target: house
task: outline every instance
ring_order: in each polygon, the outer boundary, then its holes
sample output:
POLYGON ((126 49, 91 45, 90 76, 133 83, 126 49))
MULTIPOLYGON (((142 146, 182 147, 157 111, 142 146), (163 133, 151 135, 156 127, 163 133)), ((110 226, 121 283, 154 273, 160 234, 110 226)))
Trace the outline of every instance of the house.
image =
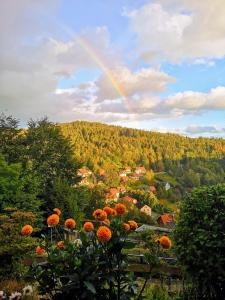
POLYGON ((157 220, 157 222, 159 225, 166 226, 174 226, 175 222, 175 218, 174 215, 166 214, 161 215, 157 220))
POLYGON ((77 176, 79 176, 83 178, 87 177, 92 174, 92 171, 85 167, 78 169, 77 174, 77 176))
POLYGON ((129 180, 128 176, 124 176, 120 178, 121 182, 127 182, 129 180))
POLYGON ((120 193, 119 189, 115 188, 110 188, 107 193, 106 196, 106 200, 113 201, 117 201, 119 199, 120 193))
POLYGON ((126 188, 123 186, 122 185, 119 189, 120 193, 123 194, 126 192, 126 188))
POLYGON ((132 173, 130 177, 131 179, 136 181, 139 180, 139 174, 135 173, 132 173))
POLYGON ((134 198, 127 196, 126 196, 122 198, 122 200, 130 203, 134 205, 138 204, 137 203, 137 200, 134 198))
POLYGON ((152 212, 151 206, 150 208, 148 205, 144 205, 140 210, 140 212, 142 212, 149 216, 151 216, 152 212))
POLYGON ((149 192, 156 193, 156 189, 155 186, 151 185, 149 190, 151 191, 149 192))
POLYGON ((122 177, 127 177, 127 173, 123 170, 124 171, 120 171, 119 176, 122 177))
POLYGON ((105 177, 106 175, 106 174, 105 170, 101 169, 98 170, 98 175, 101 176, 105 177))
POLYGON ((136 173, 140 175, 142 175, 146 174, 146 169, 144 167, 138 166, 137 166, 135 170, 135 174, 136 173))
POLYGON ((81 186, 86 186, 84 185, 88 186, 90 183, 87 178, 83 178, 78 184, 81 186))
POLYGON ((131 167, 127 166, 124 168, 124 170, 126 174, 130 174, 131 172, 131 167))

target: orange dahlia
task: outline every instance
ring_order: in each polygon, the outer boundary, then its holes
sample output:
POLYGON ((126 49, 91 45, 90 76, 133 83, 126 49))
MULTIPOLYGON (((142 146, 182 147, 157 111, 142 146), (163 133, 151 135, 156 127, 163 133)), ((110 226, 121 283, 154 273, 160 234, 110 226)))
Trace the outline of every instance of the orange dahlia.
POLYGON ((33 231, 33 227, 30 225, 26 225, 22 227, 21 232, 22 235, 27 236, 31 235, 31 234, 33 231))
POLYGON ((59 216, 57 214, 54 214, 50 215, 47 219, 47 224, 51 227, 52 227, 56 226, 59 222, 59 216))
POLYGON ((130 229, 130 225, 128 223, 124 223, 124 229, 125 231, 129 231, 130 229))
POLYGON ((76 224, 75 220, 71 218, 70 218, 66 220, 64 224, 66 228, 71 229, 71 230, 75 228, 76 224))
POLYGON ((133 230, 137 229, 138 227, 138 225, 135 221, 131 220, 132 221, 128 221, 129 226, 130 224, 130 229, 133 230))
POLYGON ((113 217, 117 215, 117 213, 115 209, 112 209, 111 217, 112 215, 113 217))
POLYGON ((41 255, 45 253, 45 249, 41 246, 37 246, 35 251, 37 255, 41 255))
POLYGON ((61 214, 61 210, 58 208, 54 208, 53 210, 59 217, 61 214))
POLYGON ((110 220, 108 219, 104 219, 106 220, 102 221, 108 225, 110 225, 110 220))
POLYGON ((98 220, 100 221, 104 221, 106 219, 107 215, 105 211, 101 209, 98 209, 93 212, 93 216, 98 220))
POLYGON ((60 241, 58 242, 57 243, 57 247, 60 249, 64 249, 65 247, 64 241, 60 241))
POLYGON ((120 203, 119 203, 115 205, 115 209, 118 215, 121 215, 125 213, 126 211, 126 206, 120 203))
POLYGON ((165 249, 169 249, 171 247, 172 243, 168 236, 163 236, 159 238, 159 242, 161 246, 165 249))
POLYGON ((111 239, 112 235, 112 233, 110 229, 106 226, 100 226, 98 229, 96 234, 99 241, 103 242, 107 242, 111 239))
POLYGON ((85 222, 83 226, 83 228, 85 232, 89 232, 93 231, 94 227, 93 223, 91 222, 85 222))
POLYGON ((112 208, 106 206, 105 208, 104 206, 103 210, 106 212, 107 216, 113 215, 112 214, 112 208))

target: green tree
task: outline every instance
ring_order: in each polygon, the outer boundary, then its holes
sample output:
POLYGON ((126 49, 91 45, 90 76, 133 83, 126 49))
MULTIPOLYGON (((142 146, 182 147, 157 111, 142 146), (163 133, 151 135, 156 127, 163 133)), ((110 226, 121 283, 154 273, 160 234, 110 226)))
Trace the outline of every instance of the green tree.
POLYGON ((8 164, 2 155, 0 155, 0 211, 6 207, 15 207, 18 209, 25 211, 32 211, 37 213, 40 212, 40 208, 41 202, 38 198, 39 188, 39 183, 38 179, 33 176, 32 173, 24 172, 20 164, 8 164))
POLYGON ((179 219, 175 231, 176 251, 178 259, 185 269, 192 281, 193 287, 193 292, 197 298, 194 299, 222 299, 225 293, 225 237, 224 233, 225 219, 225 184, 218 185, 196 189, 187 195, 181 206, 180 218, 179 219))
POLYGON ((0 113, 0 152, 4 155, 8 163, 14 162, 18 162, 18 158, 20 151, 21 144, 20 142, 20 138, 21 130, 18 129, 19 121, 11 116, 7 116, 2 113, 1 115, 0 113))

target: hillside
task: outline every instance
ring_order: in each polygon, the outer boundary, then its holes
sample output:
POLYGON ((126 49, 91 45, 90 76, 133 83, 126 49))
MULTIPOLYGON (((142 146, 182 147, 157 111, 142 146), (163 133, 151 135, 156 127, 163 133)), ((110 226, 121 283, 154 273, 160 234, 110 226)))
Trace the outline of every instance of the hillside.
POLYGON ((69 123, 59 124, 63 134, 71 139, 76 159, 83 164, 96 171, 100 168, 107 171, 114 170, 118 170, 126 166, 134 167, 137 165, 143 165, 147 170, 151 169, 156 173, 162 173, 154 177, 156 182, 170 182, 171 185, 178 188, 178 193, 199 185, 212 184, 224 181, 225 171, 225 140, 213 138, 192 138, 170 133, 159 133, 107 125, 103 124, 80 121, 69 123))

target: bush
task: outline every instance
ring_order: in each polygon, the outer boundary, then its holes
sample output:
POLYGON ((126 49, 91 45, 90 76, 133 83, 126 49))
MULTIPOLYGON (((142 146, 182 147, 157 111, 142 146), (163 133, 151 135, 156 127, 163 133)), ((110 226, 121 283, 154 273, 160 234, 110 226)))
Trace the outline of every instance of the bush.
POLYGON ((37 242, 35 238, 29 237, 25 237, 20 234, 21 227, 27 223, 35 223, 37 217, 31 212, 26 212, 15 210, 17 209, 9 208, 4 210, 2 214, 0 214, 0 262, 1 260, 0 269, 0 281, 9 277, 12 278, 14 277, 19 278, 23 270, 24 266, 22 262, 23 257, 25 257, 29 251, 33 250, 37 242))
POLYGON ((74 230, 76 223, 74 219, 67 219, 64 224, 71 238, 65 240, 65 236, 60 235, 61 221, 56 215, 52 215, 48 220, 49 228, 51 235, 50 239, 46 236, 41 243, 36 249, 36 253, 45 258, 45 262, 41 264, 35 262, 30 271, 31 278, 35 279, 39 284, 40 293, 45 295, 48 294, 50 298, 55 300, 102 299, 115 299, 120 300, 137 299, 141 300, 144 289, 154 267, 158 266, 159 262, 155 254, 150 252, 145 255, 146 263, 150 265, 151 269, 142 287, 139 291, 137 277, 133 273, 129 271, 130 267, 126 250, 135 248, 135 244, 129 238, 130 233, 134 231, 137 227, 137 223, 132 220, 128 221, 125 205, 117 203, 114 209, 108 207, 103 210, 99 209, 95 210, 93 214, 96 220, 85 222, 81 230, 75 232, 74 230))
POLYGON ((223 299, 225 292, 225 237, 224 233, 225 221, 225 183, 213 186, 196 189, 187 195, 181 207, 181 212, 175 232, 176 250, 177 256, 179 260, 184 267, 192 282, 195 295, 195 299, 223 299))

